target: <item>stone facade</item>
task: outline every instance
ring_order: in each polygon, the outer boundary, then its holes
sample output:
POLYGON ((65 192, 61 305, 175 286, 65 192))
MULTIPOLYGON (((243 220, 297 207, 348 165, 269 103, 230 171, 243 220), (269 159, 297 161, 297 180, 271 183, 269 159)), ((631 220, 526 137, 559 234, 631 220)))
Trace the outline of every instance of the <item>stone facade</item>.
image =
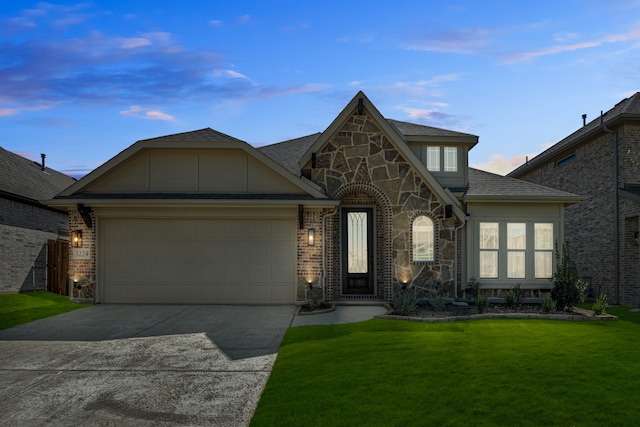
MULTIPOLYGON (((446 218, 445 206, 384 133, 365 112, 361 115, 353 114, 316 154, 316 165, 311 171, 311 179, 343 206, 362 206, 373 207, 375 222, 375 299, 390 301, 393 295, 393 285, 412 282, 419 286, 427 286, 432 281, 438 280, 442 281, 448 294, 452 296, 455 279, 454 272, 456 253, 454 242, 454 230, 457 224, 455 218, 446 218), (411 251, 411 228, 413 219, 420 214, 427 215, 434 221, 436 240, 436 260, 432 262, 413 263, 411 251)), ((341 264, 340 257, 341 249, 340 216, 337 212, 327 220, 327 264, 326 293, 329 300, 361 298, 342 294, 341 264)))
POLYGON ((640 170, 629 162, 628 150, 640 151, 640 125, 627 123, 613 128, 618 134, 618 181, 614 183, 614 154, 612 133, 599 132, 568 151, 561 152, 541 165, 515 177, 577 194, 586 195, 588 199, 565 209, 565 235, 570 244, 572 257, 576 264, 580 275, 590 282, 590 296, 595 297, 600 292, 607 294, 609 301, 635 305, 640 304, 640 251, 633 236, 638 229, 638 218, 640 214, 640 202, 623 197, 618 197, 618 259, 616 259, 616 220, 615 216, 616 192, 625 183, 640 183, 640 170), (616 289, 616 262, 618 266, 619 296, 616 289), (575 154, 573 161, 557 163, 575 154))
POLYGON ((11 292, 41 290, 46 290, 46 253, 47 239, 57 239, 67 231, 67 214, 9 199, 0 198, 0 292, 11 292))

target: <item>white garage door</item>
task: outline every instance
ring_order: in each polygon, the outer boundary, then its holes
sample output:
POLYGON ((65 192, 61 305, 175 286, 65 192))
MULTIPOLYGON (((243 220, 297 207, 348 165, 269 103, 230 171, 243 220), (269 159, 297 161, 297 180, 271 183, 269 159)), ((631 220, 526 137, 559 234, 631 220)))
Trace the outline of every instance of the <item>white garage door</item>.
POLYGON ((106 218, 99 225, 100 249, 99 253, 101 300, 107 303, 197 303, 220 304, 259 303, 293 303, 296 274, 296 221, 288 219, 122 219, 106 218))

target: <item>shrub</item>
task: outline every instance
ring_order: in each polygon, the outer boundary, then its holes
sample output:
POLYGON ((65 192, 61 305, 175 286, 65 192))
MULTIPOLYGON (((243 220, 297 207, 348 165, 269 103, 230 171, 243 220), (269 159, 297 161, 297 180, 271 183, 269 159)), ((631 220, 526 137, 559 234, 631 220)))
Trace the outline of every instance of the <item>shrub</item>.
POLYGON ((486 309, 488 305, 488 302, 487 297, 480 293, 479 293, 476 299, 475 304, 478 313, 483 313, 486 309))
POLYGON ((466 297, 470 299, 474 299, 478 297, 480 284, 475 278, 471 278, 467 284, 467 285, 464 290, 465 294, 465 298, 466 297))
POLYGON ((565 311, 571 311, 573 307, 583 301, 587 283, 578 277, 578 272, 574 262, 571 259, 569 246, 568 242, 564 242, 561 255, 556 244, 556 258, 557 270, 553 278, 553 287, 551 291, 551 296, 556 303, 558 310, 565 311))
POLYGON ((506 307, 511 308, 515 307, 516 303, 516 295, 513 289, 511 289, 504 294, 505 303, 506 307))
POLYGON ((310 283, 308 287, 307 298, 307 304, 310 310, 312 311, 323 304, 324 300, 324 295, 322 287, 315 287, 310 283))
POLYGON ((593 305, 592 308, 594 315, 600 315, 605 313, 608 305, 607 303, 607 299, 606 294, 602 293, 600 293, 597 299, 593 305))
POLYGON ((428 300, 430 305, 432 306, 435 311, 439 312, 444 310, 445 302, 445 300, 443 295, 436 295, 428 300))
POLYGON ((545 313, 549 313, 557 311, 556 310, 556 302, 549 296, 545 296, 542 302, 542 309, 545 313))
POLYGON ((394 297, 392 305, 394 309, 393 314, 404 315, 410 314, 416 310, 418 298, 416 292, 414 288, 410 288, 405 286, 401 287, 396 286, 394 290, 394 297))

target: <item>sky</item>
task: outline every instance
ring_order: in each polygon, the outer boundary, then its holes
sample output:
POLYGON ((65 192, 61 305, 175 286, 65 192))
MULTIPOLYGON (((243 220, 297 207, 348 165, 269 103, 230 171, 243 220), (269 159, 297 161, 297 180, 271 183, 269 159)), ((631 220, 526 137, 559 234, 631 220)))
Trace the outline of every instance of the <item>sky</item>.
POLYGON ((13 0, 0 3, 0 147, 39 162, 45 152, 47 166, 75 177, 82 177, 138 140, 209 127, 258 147, 324 131, 360 89, 385 117, 477 135, 480 141, 469 153, 470 166, 504 175, 582 126, 582 113, 591 121, 640 89, 640 0, 578 1, 539 0, 534 2, 477 0, 368 2, 362 1, 184 1, 150 0, 59 2, 13 0))

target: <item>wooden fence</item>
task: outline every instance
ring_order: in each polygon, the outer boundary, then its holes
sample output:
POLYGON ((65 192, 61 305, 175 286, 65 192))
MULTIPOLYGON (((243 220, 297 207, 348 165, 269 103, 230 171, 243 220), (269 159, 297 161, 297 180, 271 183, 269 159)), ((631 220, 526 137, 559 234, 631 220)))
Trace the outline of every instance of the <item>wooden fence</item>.
POLYGON ((54 293, 67 296, 69 295, 68 277, 69 263, 69 242, 64 240, 48 240, 47 261, 47 290, 54 293))

